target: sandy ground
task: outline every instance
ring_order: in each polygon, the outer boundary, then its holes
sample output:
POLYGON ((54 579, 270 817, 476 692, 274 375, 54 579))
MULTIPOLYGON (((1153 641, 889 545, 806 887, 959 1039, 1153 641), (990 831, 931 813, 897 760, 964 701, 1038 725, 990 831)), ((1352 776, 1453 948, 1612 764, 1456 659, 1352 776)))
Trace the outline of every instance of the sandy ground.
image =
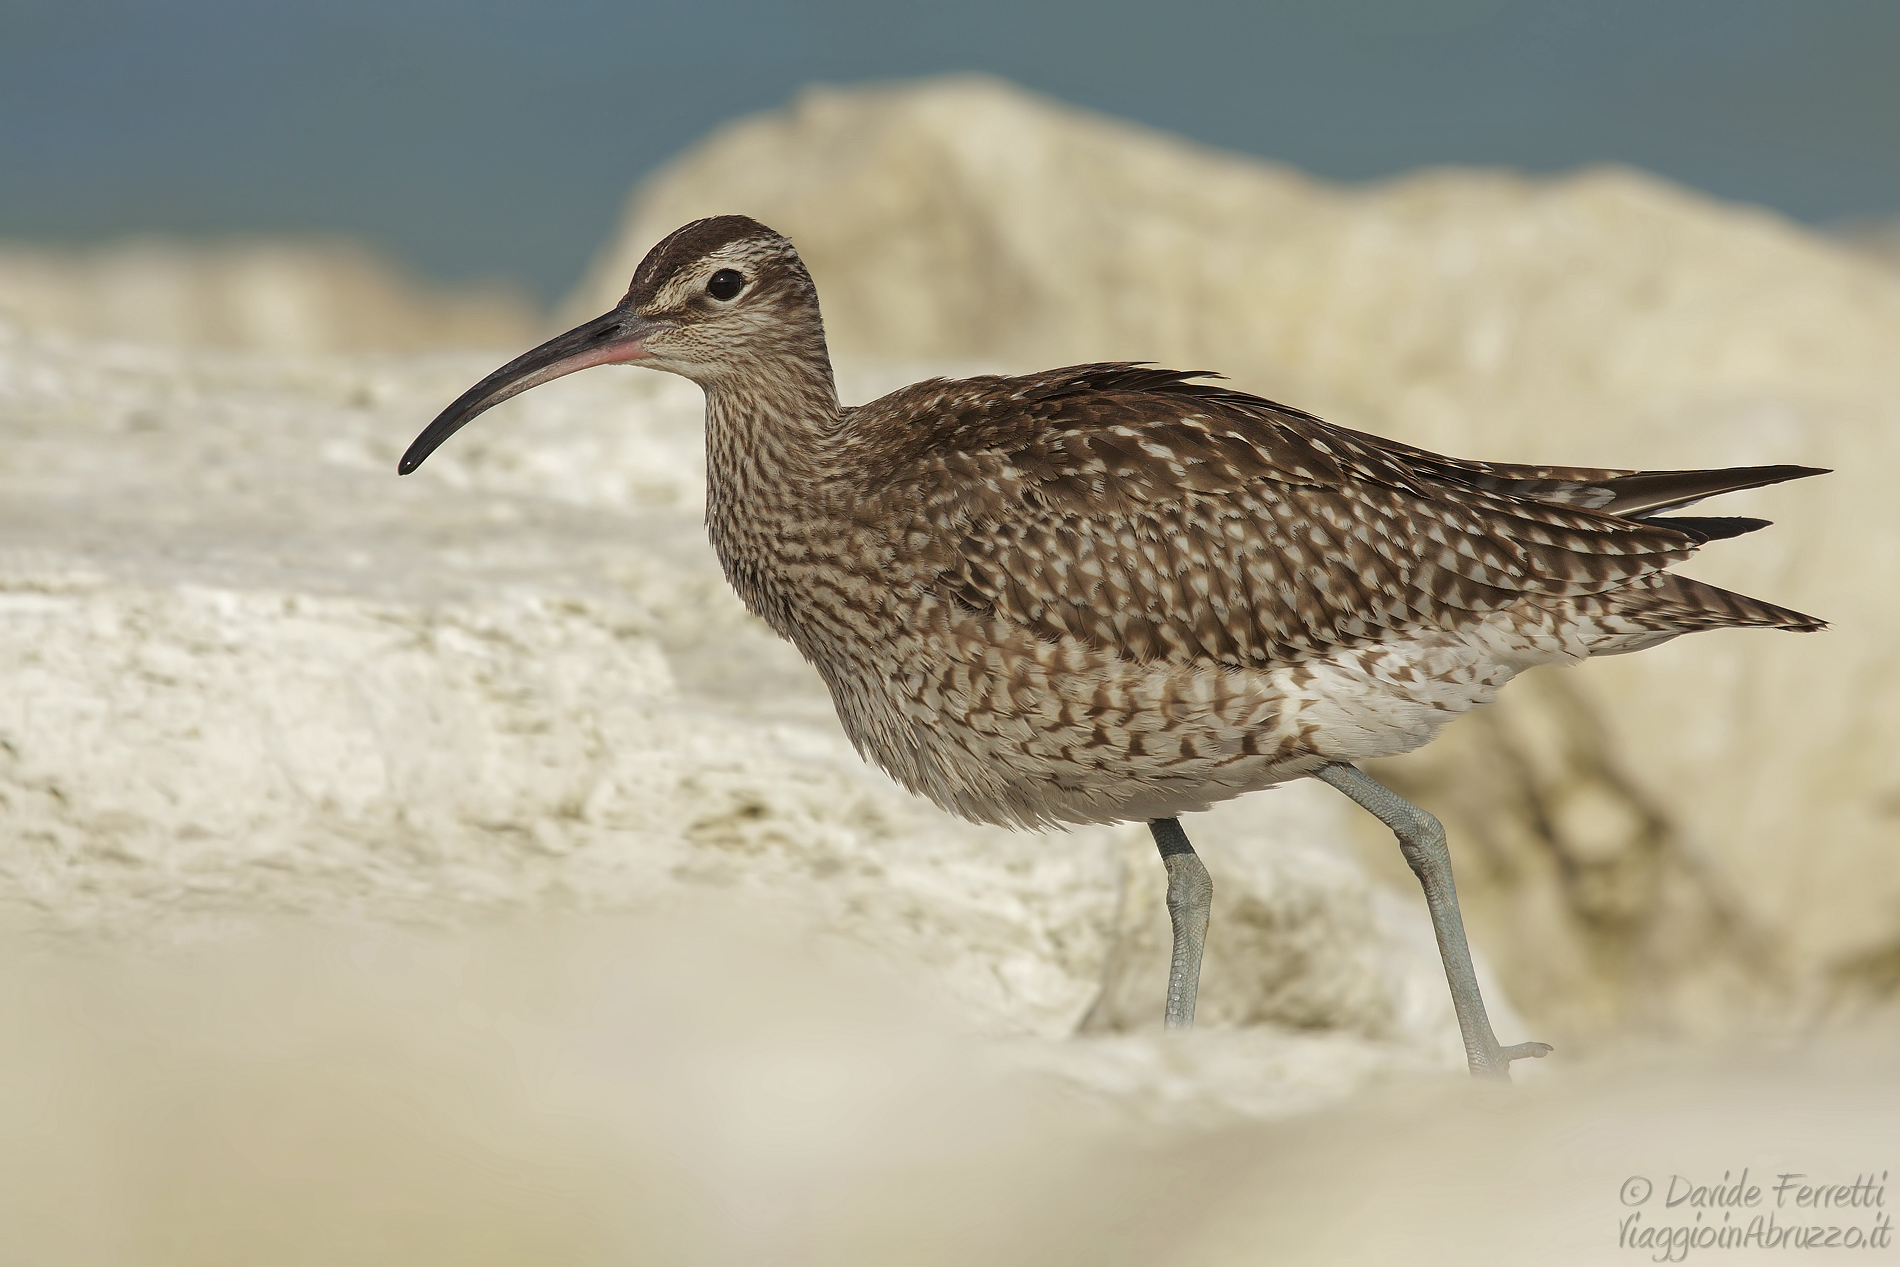
MULTIPOLYGON (((1900 1118, 1891 1030, 1837 1038, 1824 1048, 1559 1061, 1507 1090, 1441 1072, 1385 1078, 1344 1106, 1284 1116, 1161 1121, 1147 1112, 1157 1069, 1183 1084, 1256 1080, 1262 1065, 1292 1079, 1350 1078, 1353 1055, 1317 1040, 1301 1058, 1250 1031, 1206 1031, 1174 1040, 1092 1039, 1098 1067, 1126 1058, 1147 1089, 1091 1093, 928 1002, 876 957, 775 934, 764 911, 710 900, 666 918, 543 922, 469 935, 291 929, 229 945, 140 953, 11 948, 0 994, 13 1024, 0 1054, 0 1214, 9 1230, 3 1261, 27 1264, 644 1263, 1570 1263, 1805 1260, 1778 1237, 1837 1227, 1842 1242, 1890 1235, 1900 1118), (1801 1186, 1859 1184, 1825 1209, 1799 1205, 1801 1186), (1697 1205, 1693 1188, 1737 1187, 1736 1205, 1697 1205), (1753 1240, 1684 1242, 1703 1228, 1753 1240)), ((1848 1261, 1893 1261, 1889 1241, 1848 1261)))

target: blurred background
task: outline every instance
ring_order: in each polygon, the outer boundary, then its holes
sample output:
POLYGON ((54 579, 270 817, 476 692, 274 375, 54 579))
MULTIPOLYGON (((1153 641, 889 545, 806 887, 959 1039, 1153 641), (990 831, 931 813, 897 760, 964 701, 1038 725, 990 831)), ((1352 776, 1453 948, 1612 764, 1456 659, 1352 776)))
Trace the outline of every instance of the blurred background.
POLYGON ((1089 109, 1335 180, 1363 181, 1439 164, 1498 166, 1545 174, 1606 161, 1634 165, 1719 197, 1772 208, 1806 224, 1856 230, 1876 242, 1900 207, 1900 165, 1894 161, 1900 12, 1860 0, 1620 0, 1320 0, 1251 4, 1184 2, 1165 15, 1133 2, 898 6, 850 1, 676 5, 559 0, 536 6, 432 0, 268 6, 189 0, 158 4, 13 0, 0 7, 0 239, 77 249, 144 235, 197 245, 230 238, 345 239, 370 247, 414 284, 502 284, 524 303, 549 307, 571 288, 612 231, 629 186, 734 117, 783 105, 801 88, 979 70, 1089 109))
POLYGON ((1900 529, 1889 489, 1900 433, 1900 6, 1820 0, 1422 0, 1137 4, 99 3, 0 0, 0 1000, 19 1023, 0 1060, 2 1137, 0 1213, 49 1262, 463 1261, 497 1244, 533 1261, 934 1261, 1051 1261, 1052 1244, 1107 1262, 1420 1261, 1419 1227, 1454 1260, 1602 1261, 1628 1211, 1617 1185, 1664 1165, 1894 1172, 1891 1052, 1900 979, 1900 529), (1831 620, 1826 634, 1724 632, 1521 681, 1425 749, 1375 771, 1444 819, 1499 1036, 1559 1044, 1508 1103, 1460 1099, 1462 1057, 1423 903, 1388 833, 1310 781, 1227 804, 1188 823, 1218 887, 1197 1032, 1158 1033, 1168 936, 1160 870, 1142 826, 1017 834, 951 821, 856 759, 809 667, 736 604, 705 544, 699 392, 658 374, 581 374, 509 401, 399 482, 395 458, 431 415, 502 359, 614 302, 646 248, 689 217, 742 211, 786 231, 813 270, 848 402, 930 375, 1124 358, 1202 367, 1336 421, 1464 457, 1665 469, 1792 462, 1836 473, 1721 501, 1777 525, 1699 554, 1687 573, 1831 620), (1246 1234, 1192 1238, 1210 1211, 1246 1234))

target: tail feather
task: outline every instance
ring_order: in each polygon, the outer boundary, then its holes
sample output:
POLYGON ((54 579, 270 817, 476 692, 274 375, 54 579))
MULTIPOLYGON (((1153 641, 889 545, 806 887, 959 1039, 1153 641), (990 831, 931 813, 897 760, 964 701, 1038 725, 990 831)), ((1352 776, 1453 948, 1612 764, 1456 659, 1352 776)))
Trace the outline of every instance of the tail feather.
POLYGON ((1613 497, 1597 509, 1626 517, 1643 518, 1684 507, 1710 496, 1828 473, 1826 469, 1785 465, 1692 471, 1641 472, 1604 481, 1613 497))
POLYGON ((1517 498, 1598 511, 1627 518, 1643 518, 1682 508, 1707 497, 1828 473, 1826 469, 1784 464, 1778 465, 1678 471, 1637 471, 1625 469, 1517 465, 1451 458, 1383 437, 1354 432, 1353 437, 1395 455, 1418 468, 1447 479, 1517 498))
POLYGON ((1824 620, 1671 573, 1663 573, 1647 579, 1650 583, 1626 592, 1616 606, 1620 614, 1644 623, 1683 632, 1732 627, 1765 627, 1804 632, 1820 631, 1828 626, 1824 620))
POLYGON ((1743 517, 1714 517, 1671 516, 1667 517, 1646 517, 1645 522, 1682 531, 1695 539, 1699 545, 1712 540, 1728 539, 1771 526, 1773 521, 1743 517))

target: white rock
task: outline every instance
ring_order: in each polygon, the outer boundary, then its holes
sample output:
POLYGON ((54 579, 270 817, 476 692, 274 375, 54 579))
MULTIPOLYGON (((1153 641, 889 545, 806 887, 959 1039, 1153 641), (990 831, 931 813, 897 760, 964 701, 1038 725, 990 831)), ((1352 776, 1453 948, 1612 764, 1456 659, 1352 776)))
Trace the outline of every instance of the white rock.
POLYGON ((450 347, 504 347, 531 337, 540 324, 531 302, 504 285, 432 287, 361 245, 335 240, 264 239, 245 242, 193 244, 151 236, 90 249, 58 249, 21 243, 0 243, 0 317, 26 330, 163 345, 251 348, 278 351, 413 350, 450 347))
POLYGON ((553 384, 482 419, 408 481, 394 476, 395 456, 434 411, 491 366, 468 356, 412 360, 218 354, 16 337, 0 347, 0 483, 10 515, 0 542, 0 813, 6 826, 0 892, 29 928, 155 944, 235 936, 283 916, 455 926, 501 914, 555 910, 660 913, 702 895, 870 950, 963 1027, 1142 1112, 1263 1111, 1325 1101, 1383 1068, 1458 1069, 1462 1053, 1419 901, 1390 913, 1342 842, 1345 805, 1319 789, 1294 789, 1214 817, 1197 833, 1232 917, 1217 936, 1208 972, 1210 1022, 1261 1027, 1256 1049, 1319 1050, 1292 1030, 1328 1035, 1328 1061, 1256 1063, 1253 1081, 1207 1082, 1190 1103, 1130 1077, 1160 1036, 1074 1045, 1072 1033, 1158 1029, 1166 951, 1161 869, 1141 826, 1041 836, 968 826, 903 793, 849 749, 816 676, 730 595, 698 525, 704 485, 696 389, 656 375, 613 371, 553 384), (1330 1067, 1302 1084, 1287 1069, 1330 1067))
MULTIPOLYGON (((1624 169, 1535 181, 1495 172, 1434 171, 1360 189, 1327 185, 1264 162, 1210 152, 976 78, 805 93, 790 109, 733 123, 638 190, 621 231, 567 308, 577 321, 612 304, 650 243, 696 215, 748 212, 790 235, 814 271, 835 353, 849 358, 954 355, 976 365, 1028 368, 1118 358, 1218 369, 1252 390, 1436 450, 1474 458, 1668 469, 1786 462, 1836 468, 1828 478, 1725 497, 1705 510, 1777 519, 1772 531, 1711 546, 1687 573, 1832 620, 1827 634, 1718 633, 1516 687, 1427 750, 1383 769, 1446 814, 1473 910, 1512 990, 1567 1035, 1637 1025, 1667 1031, 1731 1023, 1739 1010, 1787 1011, 1788 992, 1881 989, 1861 970, 1900 942, 1900 683, 1900 523, 1888 487, 1900 446, 1900 273, 1763 210, 1723 204, 1624 169), (1575 839, 1583 802, 1616 806, 1575 839)), ((1372 827, 1367 843, 1401 881, 1389 839, 1372 827)))
MULTIPOLYGON (((1847 1182, 1893 1137, 1891 1050, 1676 1077, 1597 1075, 1565 1051, 1511 1102, 1463 1097, 1457 1038, 1417 891, 1380 838, 1381 885, 1344 845, 1352 807, 1311 784, 1233 802, 1189 824, 1218 884, 1201 1033, 1160 1039, 1161 877, 1141 828, 1016 835, 950 821, 856 760, 811 672, 737 606, 704 545, 697 394, 663 376, 599 371, 538 389, 471 426, 408 481, 392 475, 401 447, 493 359, 218 352, 78 340, 0 326, 0 1005, 1 1226, 36 1261, 270 1261, 383 1253, 388 1261, 997 1262, 1603 1261, 1615 1240, 1629 1176, 1798 1168, 1847 1182), (1324 1108, 1384 1078, 1402 1084, 1356 1113, 1324 1108)), ((650 196, 662 232, 712 198, 793 232, 813 256, 855 399, 940 368, 1137 355, 1219 364, 1252 385, 1421 442, 1488 457, 1670 464, 1784 460, 1842 464, 1835 478, 1731 499, 1784 520, 1776 531, 1718 547, 1697 573, 1838 619, 1826 636, 1720 635, 1524 684, 1394 775, 1431 782, 1460 843, 1460 873, 1514 994, 1570 1028, 1725 1026, 1863 950, 1863 994, 1890 975, 1894 769, 1893 518, 1879 496, 1894 457, 1893 285, 1788 226, 1615 172, 1548 184, 1449 174, 1352 193, 967 84, 915 93, 814 96, 789 124, 745 123, 650 196), (787 183, 811 221, 721 191, 722 169, 787 183)), ((1528 1036, 1489 989, 1504 1038, 1528 1036)))

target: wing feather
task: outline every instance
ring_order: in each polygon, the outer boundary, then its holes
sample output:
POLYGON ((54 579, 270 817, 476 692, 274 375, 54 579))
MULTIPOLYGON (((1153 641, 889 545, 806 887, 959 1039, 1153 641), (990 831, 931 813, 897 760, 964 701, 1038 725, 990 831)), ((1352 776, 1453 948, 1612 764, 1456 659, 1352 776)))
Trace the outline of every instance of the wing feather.
POLYGON ((1733 472, 1646 473, 1592 468, 1507 466, 1454 459, 1327 424, 1310 415, 1171 371, 1106 364, 1025 377, 938 381, 906 389, 929 401, 932 427, 915 431, 916 404, 889 397, 863 414, 910 419, 913 430, 866 441, 866 522, 904 522, 903 540, 919 557, 915 581, 1051 639, 1074 637, 1132 660, 1245 664, 1308 656, 1401 630, 1457 626, 1529 597, 1599 593, 1663 570, 1693 554, 1703 534, 1635 517, 1719 491, 1810 473, 1804 468, 1755 468, 1733 472))

